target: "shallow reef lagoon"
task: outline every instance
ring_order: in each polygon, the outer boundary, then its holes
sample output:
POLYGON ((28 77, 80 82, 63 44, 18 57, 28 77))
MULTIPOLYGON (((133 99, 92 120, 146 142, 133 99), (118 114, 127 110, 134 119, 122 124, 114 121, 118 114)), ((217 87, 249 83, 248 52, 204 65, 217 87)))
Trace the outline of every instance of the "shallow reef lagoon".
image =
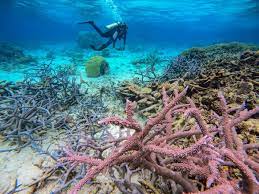
POLYGON ((0 0, 0 194, 27 194, 31 193, 42 194, 76 193, 105 194, 115 193, 132 194, 228 193, 242 193, 257 194, 259 189, 259 119, 259 0, 251 0, 123 0, 0 0))

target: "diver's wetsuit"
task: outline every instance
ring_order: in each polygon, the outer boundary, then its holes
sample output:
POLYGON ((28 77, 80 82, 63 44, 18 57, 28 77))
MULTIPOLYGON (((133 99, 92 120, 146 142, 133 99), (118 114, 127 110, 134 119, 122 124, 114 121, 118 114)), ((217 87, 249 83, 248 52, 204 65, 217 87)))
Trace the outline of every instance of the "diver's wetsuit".
POLYGON ((93 45, 91 45, 91 48, 98 51, 102 50, 106 48, 111 44, 113 44, 113 48, 115 48, 116 41, 119 39, 119 40, 123 39, 124 41, 124 45, 122 49, 123 51, 125 48, 126 40, 127 30, 127 26, 126 24, 118 23, 113 27, 109 29, 109 28, 104 32, 101 31, 99 27, 97 27, 93 21, 86 21, 88 22, 83 22, 78 24, 85 24, 87 23, 91 25, 100 35, 101 36, 105 38, 109 38, 109 40, 98 48, 97 48, 93 45))

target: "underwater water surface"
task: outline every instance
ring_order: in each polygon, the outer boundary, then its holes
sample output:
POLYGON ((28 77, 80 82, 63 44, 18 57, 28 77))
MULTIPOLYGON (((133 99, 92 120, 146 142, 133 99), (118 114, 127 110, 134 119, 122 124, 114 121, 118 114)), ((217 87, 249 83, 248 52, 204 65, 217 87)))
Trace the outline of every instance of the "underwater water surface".
POLYGON ((62 193, 126 193, 154 193, 158 194, 179 193, 257 193, 259 178, 258 174, 259 100, 259 79, 258 75, 259 59, 259 0, 60 0, 0 0, 0 173, 0 194, 25 193, 55 194, 62 193))
POLYGON ((183 0, 169 1, 171 0, 155 1, 147 1, 141 0, 137 1, 123 0, 96 0, 76 1, 68 0, 46 1, 34 0, 30 1, 20 0, 5 0, 0 3, 1 15, 1 34, 0 38, 3 40, 7 39, 21 41, 41 40, 64 41, 70 41, 74 39, 79 30, 87 29, 87 27, 78 26, 77 22, 89 20, 94 20, 100 25, 106 25, 115 21, 122 20, 128 23, 129 29, 129 44, 146 43, 151 43, 158 44, 162 42, 174 45, 203 44, 224 41, 243 41, 258 42, 258 0, 241 0, 237 1, 233 0, 226 1, 222 0, 213 1, 197 0, 198 1, 183 0))

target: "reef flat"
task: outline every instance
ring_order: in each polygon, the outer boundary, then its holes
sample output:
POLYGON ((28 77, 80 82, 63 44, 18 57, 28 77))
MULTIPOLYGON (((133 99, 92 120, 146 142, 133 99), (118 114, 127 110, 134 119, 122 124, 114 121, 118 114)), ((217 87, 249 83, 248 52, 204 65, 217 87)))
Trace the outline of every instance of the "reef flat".
POLYGON ((259 50, 257 46, 238 43, 226 43, 199 48, 193 48, 169 55, 158 49, 152 49, 148 52, 129 50, 121 54, 117 52, 109 53, 109 51, 85 54, 80 50, 64 51, 43 52, 35 58, 34 64, 28 72, 24 73, 21 79, 15 82, 6 80, 0 81, 0 171, 5 179, 0 180, 0 190, 9 193, 103 193, 224 193, 256 193, 258 189, 258 144, 259 125, 258 116, 259 50), (104 57, 110 71, 98 78, 88 78, 85 71, 86 61, 96 55, 104 57))

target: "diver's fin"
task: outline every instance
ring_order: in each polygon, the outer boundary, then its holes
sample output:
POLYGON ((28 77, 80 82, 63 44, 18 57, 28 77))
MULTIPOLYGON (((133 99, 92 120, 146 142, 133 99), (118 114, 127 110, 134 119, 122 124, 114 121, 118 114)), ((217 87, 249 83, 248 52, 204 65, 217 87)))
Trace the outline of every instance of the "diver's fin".
POLYGON ((87 21, 83 22, 79 22, 78 24, 93 24, 95 22, 91 21, 87 21))
POLYGON ((90 45, 91 48, 96 51, 98 50, 94 45, 90 45))

